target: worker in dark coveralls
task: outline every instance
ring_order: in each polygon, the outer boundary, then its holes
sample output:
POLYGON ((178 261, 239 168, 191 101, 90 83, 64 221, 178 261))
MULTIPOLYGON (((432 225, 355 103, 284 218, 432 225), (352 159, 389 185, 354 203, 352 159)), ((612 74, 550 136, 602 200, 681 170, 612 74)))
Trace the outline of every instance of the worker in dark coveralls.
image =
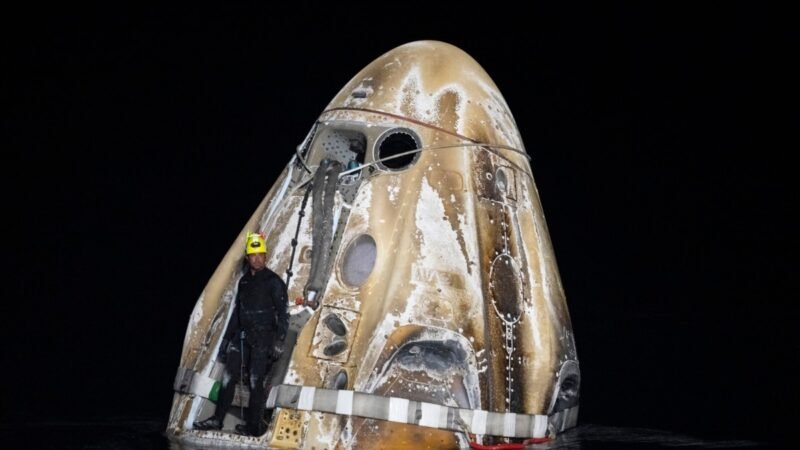
POLYGON ((236 385, 241 378, 243 365, 248 370, 250 395, 246 415, 246 424, 236 425, 236 432, 255 436, 263 434, 266 430, 264 419, 266 399, 266 378, 274 361, 280 357, 288 326, 287 299, 287 287, 281 278, 266 266, 266 248, 264 236, 258 233, 247 233, 246 255, 249 268, 239 280, 234 309, 220 347, 217 360, 226 364, 218 403, 214 414, 206 420, 194 423, 194 428, 202 430, 221 429, 225 415, 233 400, 236 385))

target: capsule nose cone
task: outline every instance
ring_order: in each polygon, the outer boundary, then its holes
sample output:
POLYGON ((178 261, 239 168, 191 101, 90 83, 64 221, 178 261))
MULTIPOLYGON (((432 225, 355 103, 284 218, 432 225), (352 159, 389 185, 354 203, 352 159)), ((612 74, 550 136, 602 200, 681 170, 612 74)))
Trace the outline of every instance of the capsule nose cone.
POLYGON ((362 110, 382 112, 419 122, 462 136, 477 142, 506 145, 523 150, 522 140, 508 105, 492 79, 472 57, 457 47, 440 41, 417 41, 400 46, 380 56, 352 78, 329 104, 323 114, 323 119, 352 118, 335 112, 362 110))

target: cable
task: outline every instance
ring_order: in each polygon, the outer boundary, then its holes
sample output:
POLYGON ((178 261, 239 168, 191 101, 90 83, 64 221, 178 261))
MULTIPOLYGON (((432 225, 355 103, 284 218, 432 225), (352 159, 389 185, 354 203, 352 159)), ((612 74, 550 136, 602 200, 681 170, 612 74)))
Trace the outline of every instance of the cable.
POLYGON ((299 234, 303 218, 305 215, 304 211, 308 200, 309 194, 313 188, 313 184, 310 180, 307 185, 298 215, 298 220, 295 235, 291 242, 292 250, 289 262, 289 265, 286 271, 287 278, 286 279, 287 288, 293 273, 292 269, 297 247, 299 234))

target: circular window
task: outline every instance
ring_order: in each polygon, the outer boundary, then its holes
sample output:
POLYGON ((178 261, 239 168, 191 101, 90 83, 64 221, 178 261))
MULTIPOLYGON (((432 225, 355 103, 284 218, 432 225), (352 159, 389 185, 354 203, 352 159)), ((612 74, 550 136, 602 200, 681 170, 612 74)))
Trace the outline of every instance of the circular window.
POLYGON ((370 236, 365 234, 357 237, 350 243, 345 253, 340 269, 343 280, 346 284, 352 287, 356 287, 361 286, 370 274, 374 266, 377 252, 375 240, 370 236))
POLYGON ((420 140, 415 133, 408 129, 391 129, 379 138, 376 144, 376 158, 383 167, 392 170, 398 170, 403 169, 415 162, 420 152, 418 152, 397 156, 406 152, 420 148, 420 140))

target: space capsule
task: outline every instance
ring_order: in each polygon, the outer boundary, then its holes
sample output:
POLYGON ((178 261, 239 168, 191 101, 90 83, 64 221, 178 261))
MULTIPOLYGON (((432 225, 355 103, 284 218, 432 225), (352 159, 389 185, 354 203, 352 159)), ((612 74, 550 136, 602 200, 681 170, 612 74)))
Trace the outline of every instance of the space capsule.
MULTIPOLYGON (((551 437, 577 424, 580 372, 569 314, 549 234, 527 153, 510 109, 494 82, 474 59, 460 49, 443 42, 421 41, 404 44, 380 56, 351 79, 326 107, 216 269, 196 303, 185 335, 167 433, 174 442, 263 448, 457 448, 551 437), (287 350, 272 369, 268 407, 272 409, 264 436, 245 436, 228 431, 242 421, 240 407, 231 407, 222 431, 193 430, 192 423, 211 414, 223 366, 214 360, 234 302, 236 284, 243 271, 244 241, 247 231, 261 231, 267 236, 268 266, 287 280, 291 321, 287 350)), ((247 387, 239 385, 233 405, 246 405, 247 387)))

